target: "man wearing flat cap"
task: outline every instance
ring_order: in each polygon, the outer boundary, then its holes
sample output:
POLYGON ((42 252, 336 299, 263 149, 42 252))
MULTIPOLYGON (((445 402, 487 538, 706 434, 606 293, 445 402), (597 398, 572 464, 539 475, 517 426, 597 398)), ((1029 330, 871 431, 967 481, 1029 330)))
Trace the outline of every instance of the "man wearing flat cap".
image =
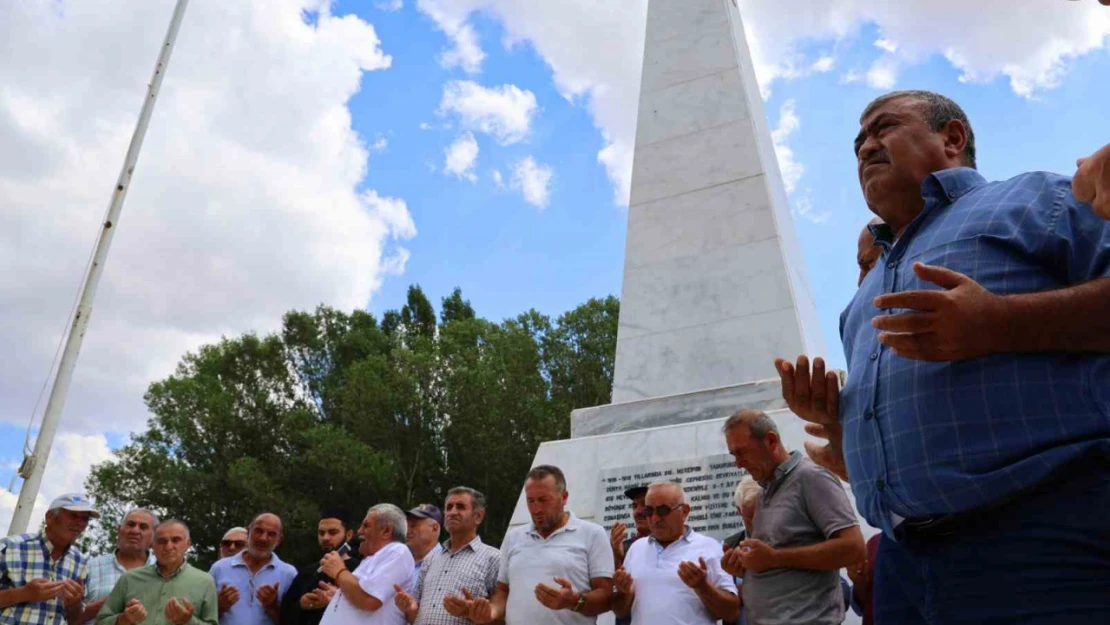
POLYGON ((433 504, 424 503, 406 512, 408 526, 406 543, 412 554, 415 563, 414 574, 407 592, 413 592, 420 575, 422 564, 443 550, 442 546, 439 541, 443 518, 441 510, 433 504))
POLYGON ((7 625, 62 625, 66 622, 77 625, 81 622, 85 589, 88 582, 88 560, 73 543, 84 533, 90 519, 100 517, 85 494, 72 493, 59 496, 51 503, 45 516, 45 525, 42 532, 0 538, 0 623, 7 625))

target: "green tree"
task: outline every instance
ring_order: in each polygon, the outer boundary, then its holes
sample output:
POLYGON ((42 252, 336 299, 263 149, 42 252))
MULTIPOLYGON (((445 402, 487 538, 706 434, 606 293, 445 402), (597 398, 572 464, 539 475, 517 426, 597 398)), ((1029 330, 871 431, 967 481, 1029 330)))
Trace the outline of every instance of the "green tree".
POLYGON ((464 483, 484 491, 491 502, 483 537, 498 545, 520 494, 522 480, 540 442, 568 436, 570 409, 609 401, 618 306, 615 298, 591 300, 554 322, 534 310, 497 324, 478 317, 459 289, 444 299, 439 326, 428 298, 414 285, 402 310, 385 312, 381 324, 363 310, 348 314, 321 306, 313 313, 293 311, 286 315, 280 332, 262 338, 252 334, 206 346, 185 356, 173 375, 150 386, 145 398, 151 414, 147 429, 93 470, 87 486, 105 512, 105 527, 117 521, 128 507, 141 504, 190 523, 201 566, 211 563, 222 532, 264 510, 279 512, 286 526, 282 558, 299 563, 318 558, 314 535, 318 511, 324 507, 344 507, 357 516, 374 503, 387 501, 408 507, 424 502, 441 502, 447 489, 464 483))

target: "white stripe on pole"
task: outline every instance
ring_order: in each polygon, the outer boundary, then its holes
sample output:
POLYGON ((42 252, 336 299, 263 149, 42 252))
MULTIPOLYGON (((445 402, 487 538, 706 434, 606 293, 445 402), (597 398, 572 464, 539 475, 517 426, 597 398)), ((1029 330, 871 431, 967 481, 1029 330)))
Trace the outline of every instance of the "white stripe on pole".
POLYGON ((32 455, 24 460, 20 473, 25 480, 20 490, 17 505, 8 531, 10 535, 24 532, 28 525, 63 409, 67 392, 89 321, 96 290, 102 274, 112 240, 155 104, 184 15, 189 0, 178 0, 150 82, 137 124, 125 158, 124 164, 113 192, 106 219, 101 226, 101 231, 71 326, 32 455))

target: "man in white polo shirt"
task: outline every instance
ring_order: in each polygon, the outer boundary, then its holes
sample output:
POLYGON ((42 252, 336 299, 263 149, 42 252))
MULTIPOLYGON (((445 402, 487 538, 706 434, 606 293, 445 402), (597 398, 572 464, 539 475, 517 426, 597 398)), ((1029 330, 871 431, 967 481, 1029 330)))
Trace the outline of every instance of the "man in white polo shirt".
POLYGON ((625 558, 624 566, 616 571, 614 578, 617 591, 613 603, 613 610, 619 618, 631 615, 632 625, 714 625, 720 619, 728 621, 737 618, 740 606, 737 588, 731 576, 721 569, 722 546, 719 541, 695 532, 685 524, 691 507, 686 503, 683 487, 675 482, 657 482, 649 485, 644 512, 650 524, 651 537, 632 543, 625 558))
POLYGON ((490 599, 468 597, 468 618, 480 625, 503 619, 507 625, 584 625, 596 623, 596 616, 610 610, 614 561, 608 534, 602 527, 579 519, 565 507, 568 497, 564 474, 558 467, 540 464, 529 472, 524 488, 532 524, 511 529, 502 542, 497 588, 490 599))
POLYGON ((394 601, 395 587, 408 588, 414 569, 414 560, 406 542, 407 526, 405 512, 391 504, 377 504, 369 510, 359 530, 362 541, 359 550, 364 559, 353 572, 349 571, 342 557, 334 551, 327 553, 321 561, 322 572, 334 580, 337 590, 325 609, 320 625, 406 625, 406 618, 394 601))

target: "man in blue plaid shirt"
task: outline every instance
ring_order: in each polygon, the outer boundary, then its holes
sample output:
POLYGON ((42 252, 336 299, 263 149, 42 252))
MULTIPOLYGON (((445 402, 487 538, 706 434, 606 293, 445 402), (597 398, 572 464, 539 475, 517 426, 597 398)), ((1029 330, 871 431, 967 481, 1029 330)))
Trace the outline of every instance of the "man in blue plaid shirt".
POLYGON ((1003 182, 987 182, 975 168, 975 144, 970 122, 957 104, 939 94, 913 90, 881 96, 864 110, 855 146, 860 183, 869 208, 886 222, 872 229, 884 251, 841 317, 841 334, 849 371, 843 390, 821 360, 777 361, 785 398, 793 411, 812 423, 806 430, 829 438, 827 447, 806 446, 817 462, 846 469, 861 514, 883 532, 874 572, 875 619, 877 624, 1110 623, 1110 423, 1110 225, 1074 196, 1070 178, 1042 172, 1028 173, 1003 182))
POLYGON ((74 544, 85 530, 90 519, 99 517, 88 498, 81 494, 65 494, 53 501, 46 514, 44 532, 0 538, 0 625, 62 625, 65 620, 71 625, 79 625, 82 616, 84 589, 88 581, 87 560, 74 544))

